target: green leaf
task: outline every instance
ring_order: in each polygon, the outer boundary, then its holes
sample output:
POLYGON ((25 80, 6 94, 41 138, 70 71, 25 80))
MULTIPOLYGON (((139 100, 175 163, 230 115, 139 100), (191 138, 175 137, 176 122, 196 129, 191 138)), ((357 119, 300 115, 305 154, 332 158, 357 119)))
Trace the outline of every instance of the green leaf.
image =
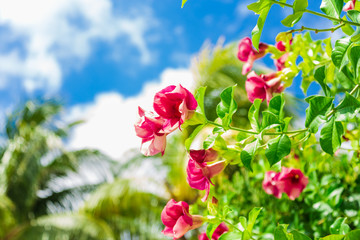
MULTIPOLYGON (((343 7, 343 0, 322 0, 321 6, 320 7, 321 11, 322 11, 327 15, 335 18, 340 19, 340 15, 343 7)), ((333 21, 334 24, 338 24, 339 21, 333 21)))
POLYGON ((262 209, 261 207, 254 207, 250 212, 248 216, 247 226, 246 229, 247 231, 250 235, 251 238, 251 234, 257 218, 262 209))
POLYGON ((308 0, 295 0, 293 6, 293 14, 292 14, 288 16, 283 20, 281 21, 283 25, 288 27, 292 27, 301 19, 305 9, 308 7, 308 0))
POLYGON ((280 123, 279 119, 277 115, 269 111, 265 111, 263 112, 262 113, 263 117, 262 122, 261 130, 262 128, 262 130, 274 124, 280 124, 280 123))
POLYGON ((288 233, 287 232, 286 227, 284 225, 280 225, 276 227, 274 233, 274 240, 291 240, 291 239, 288 233))
POLYGON ((318 130, 318 128, 321 124, 322 123, 325 116, 332 106, 332 104, 333 98, 329 97, 319 96, 313 96, 309 101, 309 106, 306 110, 306 114, 305 127, 309 128, 309 132, 316 133, 318 130))
POLYGON ((293 6, 294 13, 295 12, 300 11, 304 11, 308 6, 308 0, 295 0, 293 6))
POLYGON ((196 109, 197 111, 198 112, 202 114, 206 117, 205 113, 204 100, 205 95, 206 87, 201 87, 199 88, 198 88, 195 94, 195 98, 198 104, 198 108, 196 109))
POLYGON ((350 230, 350 226, 345 223, 346 219, 347 218, 337 218, 334 223, 330 226, 330 233, 333 234, 339 234, 343 235, 347 234, 350 230))
POLYGON ((206 138, 203 143, 203 148, 206 149, 212 148, 217 151, 220 150, 227 150, 227 145, 225 141, 221 136, 220 134, 214 134, 216 135, 211 135, 206 138))
POLYGON ((271 7, 271 6, 273 3, 272 4, 271 0, 258 0, 257 2, 250 4, 247 6, 248 9, 256 13, 257 14, 261 14, 262 11, 267 8, 271 7))
POLYGON ((244 230, 245 229, 247 228, 247 221, 246 217, 242 216, 239 217, 239 222, 244 230))
POLYGON ((240 155, 241 160, 245 167, 251 171, 253 171, 251 165, 252 161, 254 158, 256 151, 259 146, 259 142, 256 138, 256 140, 249 144, 245 146, 245 147, 242 151, 240 155))
POLYGON ((284 115, 283 109, 285 104, 283 93, 272 98, 269 103, 268 110, 270 112, 274 114, 278 117, 279 120, 282 120, 284 115))
POLYGON ((287 16, 286 18, 281 21, 282 24, 287 27, 293 27, 302 17, 304 12, 302 11, 300 12, 296 12, 292 14, 287 16))
POLYGON ((281 159, 289 154, 291 150, 291 142, 290 138, 286 135, 284 134, 268 141, 267 147, 265 151, 265 154, 271 166, 280 161, 281 159))
POLYGON ((212 239, 212 236, 214 232, 218 226, 220 224, 217 224, 209 223, 206 230, 206 234, 209 239, 212 239))
POLYGON ((326 78, 325 71, 325 65, 324 65, 315 69, 315 73, 314 76, 315 80, 319 83, 323 90, 325 95, 328 96, 330 96, 330 89, 328 85, 326 84, 325 79, 326 78))
POLYGON ((233 87, 229 87, 222 91, 220 95, 221 100, 216 109, 217 115, 222 119, 222 123, 224 127, 228 127, 232 121, 232 117, 235 112, 236 112, 237 108, 237 104, 235 100, 234 99, 234 92, 235 86, 231 86, 233 87))
MULTIPOLYGON (((350 24, 346 24, 342 26, 341 29, 346 35, 351 36, 353 33, 354 35, 355 30, 352 28, 350 24)), ((346 17, 345 16, 341 19, 346 20, 346 17)))
POLYGON ((360 56, 360 46, 353 46, 350 50, 350 61, 353 68, 354 74, 356 79, 358 75, 359 77, 360 62, 359 60, 360 56))
POLYGON ((360 23, 360 12, 355 10, 350 10, 346 12, 348 13, 347 14, 350 19, 354 22, 356 23, 360 23))
POLYGON ((256 25, 252 31, 252 42, 256 50, 258 50, 260 39, 264 24, 270 9, 272 5, 270 4, 269 6, 262 9, 261 11, 256 25))
POLYGON ((296 240, 310 240, 312 239, 302 233, 301 233, 296 230, 292 230, 294 231, 291 231, 292 236, 293 234, 293 239, 296 240))
POLYGON ((320 138, 320 145, 323 150, 327 153, 331 155, 333 155, 338 148, 340 147, 341 143, 341 138, 344 132, 344 130, 341 122, 339 122, 335 121, 335 118, 331 118, 331 120, 325 123, 321 131, 320 138))
POLYGON ((220 240, 241 240, 242 238, 242 233, 240 232, 228 232, 223 234, 217 239, 220 240))
POLYGON ((186 120, 183 126, 181 127, 183 128, 187 127, 185 126, 194 125, 203 124, 207 122, 207 118, 206 120, 205 116, 198 112, 195 112, 190 119, 186 120))
POLYGON ((350 232, 347 235, 346 233, 345 240, 359 240, 360 238, 360 229, 355 229, 357 230, 354 230, 350 232))
POLYGON ((197 135, 202 129, 205 125, 206 124, 202 124, 202 125, 197 126, 193 132, 191 134, 185 141, 185 147, 187 151, 189 151, 192 143, 195 138, 197 135))
POLYGON ((335 46, 331 55, 332 60, 335 66, 339 68, 340 72, 342 70, 344 66, 348 64, 349 60, 347 52, 349 47, 351 44, 352 43, 350 37, 345 37, 347 38, 343 38, 336 41, 335 46))
POLYGON ((338 118, 339 115, 344 115, 344 117, 348 117, 351 118, 355 116, 360 108, 360 101, 358 100, 347 92, 346 93, 345 97, 336 108, 336 113, 338 118))
POLYGON ((188 0, 182 0, 182 4, 181 8, 183 8, 183 7, 187 1, 188 0))
POLYGON ((340 240, 344 239, 345 236, 343 235, 329 235, 320 239, 321 240, 340 240))
POLYGON ((250 123, 252 127, 256 132, 260 131, 259 114, 260 106, 262 101, 260 100, 262 99, 255 99, 254 102, 250 108, 248 114, 248 118, 250 123))

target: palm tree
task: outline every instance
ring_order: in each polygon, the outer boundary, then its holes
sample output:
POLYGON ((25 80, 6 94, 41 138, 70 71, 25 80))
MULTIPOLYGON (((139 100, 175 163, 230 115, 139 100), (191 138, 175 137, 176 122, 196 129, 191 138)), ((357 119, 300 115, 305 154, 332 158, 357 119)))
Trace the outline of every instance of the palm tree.
POLYGON ((29 101, 21 108, 9 116, 6 123, 5 143, 0 150, 0 239, 27 239, 31 240, 44 239, 133 239, 162 239, 160 215, 163 207, 166 203, 164 194, 152 193, 146 189, 151 183, 157 188, 158 183, 151 179, 135 178, 128 172, 137 170, 139 164, 143 164, 144 157, 136 153, 131 155, 120 163, 112 160, 98 151, 86 149, 74 151, 68 151, 64 145, 64 140, 72 126, 80 123, 63 124, 58 116, 62 108, 60 104, 54 101, 37 102, 29 101))
POLYGON ((62 108, 60 104, 54 101, 36 102, 28 101, 24 107, 16 111, 7 118, 5 135, 6 143, 1 147, 0 156, 0 196, 1 200, 0 209, 0 223, 1 227, 0 238, 10 239, 29 226, 34 220, 45 216, 49 214, 65 212, 76 209, 84 197, 102 183, 112 180, 113 176, 111 169, 116 163, 98 151, 86 149, 77 151, 67 151, 64 146, 63 138, 67 136, 68 130, 79 122, 69 124, 61 126, 58 114, 62 108), (88 176, 91 172, 95 177, 84 177, 85 172, 88 176))

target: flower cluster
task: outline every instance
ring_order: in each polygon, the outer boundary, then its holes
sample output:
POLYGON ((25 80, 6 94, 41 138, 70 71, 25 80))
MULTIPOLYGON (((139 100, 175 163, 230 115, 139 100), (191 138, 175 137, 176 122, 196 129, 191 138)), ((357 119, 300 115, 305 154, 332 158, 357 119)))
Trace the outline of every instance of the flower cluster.
POLYGON ((185 202, 181 201, 177 202, 175 200, 171 199, 166 205, 161 214, 161 219, 166 228, 162 232, 164 235, 172 237, 175 239, 181 238, 184 234, 190 230, 195 229, 201 226, 204 222, 204 217, 197 215, 191 215, 189 212, 189 205, 185 202))
POLYGON ((242 74, 244 75, 248 73, 252 68, 255 60, 265 56, 268 47, 266 44, 262 43, 259 44, 259 51, 257 51, 253 48, 251 39, 249 37, 245 37, 247 38, 242 39, 239 45, 238 50, 238 54, 237 56, 240 61, 245 62, 244 66, 243 64, 242 74))
POLYGON ((141 151, 145 156, 151 156, 161 152, 163 155, 166 147, 166 136, 181 126, 185 121, 191 117, 197 106, 197 103, 193 95, 185 88, 180 85, 177 86, 171 85, 155 94, 153 106, 156 113, 143 111, 143 109, 139 107, 138 112, 138 119, 135 124, 135 130, 138 137, 142 138, 141 151))
MULTIPOLYGON (((249 100, 253 103, 256 98, 264 100, 266 99, 268 103, 274 94, 272 93, 279 93, 283 91, 284 87, 280 79, 274 71, 274 73, 257 75, 254 71, 251 71, 254 61, 266 55, 268 45, 264 43, 259 43, 259 51, 254 50, 252 46, 252 42, 250 38, 246 37, 240 41, 238 49, 238 59, 243 62, 245 62, 243 66, 242 73, 244 75, 250 72, 247 77, 246 81, 245 86, 249 100)), ((285 63, 288 57, 289 53, 286 52, 286 47, 284 42, 281 41, 276 43, 276 48, 280 51, 285 53, 280 58, 273 60, 278 71, 282 71, 285 67, 285 63)))
POLYGON ((258 75, 253 71, 248 74, 247 79, 245 83, 245 88, 248 95, 248 97, 249 101, 253 102, 257 98, 264 100, 266 99, 268 103, 271 99, 273 95, 273 93, 278 93, 282 92, 284 88, 279 77, 278 77, 276 73, 262 74, 260 76, 258 75))
POLYGON ((265 177, 263 181, 263 188, 267 194, 273 195, 277 198, 281 198, 282 193, 285 192, 291 200, 295 200, 295 198, 299 197, 302 191, 304 190, 308 183, 308 179, 299 169, 289 168, 283 167, 281 172, 277 173, 273 171, 269 171, 265 173, 265 177))
POLYGON ((210 164, 206 164, 209 162, 213 162, 217 157, 216 151, 210 149, 208 150, 190 150, 190 158, 188 162, 187 169, 187 181, 192 188, 200 190, 205 190, 206 192, 205 196, 202 199, 202 201, 206 201, 208 197, 210 189, 210 184, 214 184, 211 182, 211 178, 223 171, 226 166, 225 161, 220 161, 210 164))

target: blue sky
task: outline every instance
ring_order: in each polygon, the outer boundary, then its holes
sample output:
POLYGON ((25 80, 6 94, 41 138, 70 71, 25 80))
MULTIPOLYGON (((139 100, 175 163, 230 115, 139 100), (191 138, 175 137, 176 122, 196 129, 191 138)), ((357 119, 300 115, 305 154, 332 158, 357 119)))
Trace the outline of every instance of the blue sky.
MULTIPOLYGON (((191 81, 191 75, 188 69, 191 57, 198 52, 206 40, 215 43, 223 35, 228 43, 250 35, 258 17, 246 9, 246 5, 254 1, 246 0, 191 0, 181 9, 181 0, 58 0, 54 1, 42 0, 0 0, 0 106, 7 111, 26 99, 37 97, 60 97, 65 104, 69 118, 85 118, 89 122, 74 132, 73 147, 101 147, 100 140, 104 146, 111 145, 113 150, 105 150, 110 154, 120 146, 128 143, 112 135, 115 126, 122 125, 130 130, 133 117, 125 121, 123 112, 146 100, 143 96, 151 96, 148 89, 156 90, 155 85, 173 81, 191 81), (89 136, 83 133, 96 128, 101 129, 89 136), (113 116, 114 108, 118 109, 117 115, 113 116), (104 125, 108 126, 108 131, 102 129, 104 125), (104 142, 104 138, 108 139, 113 143, 104 142), (109 124, 109 119, 118 119, 113 121, 109 124), (98 119, 100 112, 103 117, 98 119)), ((292 11, 274 6, 264 27, 263 42, 273 43, 278 32, 286 30, 279 22, 292 11)), ((323 28, 330 27, 332 23, 309 15, 304 15, 304 19, 299 25, 323 28)), ((318 9, 321 1, 310 1, 312 9, 318 9)), ((125 128, 118 128, 115 135, 120 135, 126 132, 125 128)), ((271 59, 265 59, 264 63, 273 68, 271 59)), ((292 91, 298 89, 293 86, 292 91)))

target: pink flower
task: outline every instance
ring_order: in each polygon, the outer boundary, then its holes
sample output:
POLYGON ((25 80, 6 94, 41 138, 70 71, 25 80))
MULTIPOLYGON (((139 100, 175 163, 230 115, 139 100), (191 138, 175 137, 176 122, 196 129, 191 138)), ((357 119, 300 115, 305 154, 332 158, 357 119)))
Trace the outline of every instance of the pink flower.
POLYGON ((189 154, 191 159, 197 160, 196 161, 197 163, 210 162, 215 161, 218 155, 216 151, 210 148, 211 149, 206 150, 202 149, 203 150, 190 150, 189 154))
POLYGON ((281 51, 285 51, 286 49, 286 47, 283 41, 280 41, 276 43, 276 48, 281 51))
MULTIPOLYGON (((220 236, 229 230, 229 229, 223 221, 215 230, 212 236, 211 240, 218 240, 220 236)), ((199 235, 198 239, 201 240, 209 240, 209 239, 206 234, 207 233, 203 233, 199 235)))
POLYGON ((202 199, 202 201, 206 201, 208 197, 210 190, 211 178, 215 176, 221 172, 225 167, 225 161, 221 161, 208 165, 205 162, 209 160, 206 157, 206 150, 190 150, 190 158, 188 162, 187 171, 187 181, 192 188, 200 190, 204 190, 206 191, 205 195, 202 199))
POLYGON ((278 178, 280 174, 273 171, 269 171, 265 173, 265 177, 262 184, 264 191, 268 194, 274 195, 277 198, 281 198, 282 193, 278 187, 278 178))
POLYGON ((265 74, 261 74, 259 77, 253 70, 252 72, 248 74, 247 79, 245 85, 245 89, 246 89, 249 101, 253 102, 256 98, 264 100, 266 99, 268 103, 269 102, 273 95, 273 93, 278 93, 282 91, 283 91, 283 86, 281 83, 280 78, 276 77, 276 73, 265 74))
POLYGON ((151 156, 161 152, 163 155, 165 150, 166 144, 166 134, 163 129, 163 125, 166 121, 152 112, 146 112, 141 108, 139 106, 138 111, 139 117, 137 121, 134 126, 135 126, 136 135, 142 139, 141 152, 146 156, 151 156))
MULTIPOLYGON (((277 69, 277 71, 280 71, 284 69, 285 67, 285 63, 289 55, 289 53, 285 53, 279 58, 274 60, 275 65, 277 69)), ((281 51, 284 52, 286 51, 286 46, 284 42, 282 41, 280 41, 276 43, 276 48, 281 51)), ((290 44, 292 44, 292 38, 290 41, 290 44)))
POLYGON ((250 38, 246 37, 240 41, 238 49, 238 55, 237 55, 239 60, 246 63, 243 65, 242 74, 244 75, 249 72, 252 68, 255 60, 262 57, 266 54, 266 50, 268 46, 266 44, 262 43, 259 44, 259 51, 256 51, 252 46, 252 42, 250 38))
POLYGON ((181 238, 184 234, 190 230, 195 229, 199 227, 203 224, 204 220, 203 216, 195 215, 189 215, 189 205, 185 202, 181 201, 177 202, 175 200, 171 199, 166 205, 161 214, 161 219, 166 228, 162 232, 164 235, 172 237, 175 239, 181 238))
POLYGON ((180 85, 177 86, 171 85, 156 93, 154 100, 154 104, 153 104, 155 112, 166 120, 165 127, 165 132, 171 132, 180 126, 183 122, 191 117, 193 113, 197 106, 197 103, 192 93, 191 93, 180 85))
POLYGON ((347 11, 355 9, 355 6, 356 0, 351 0, 347 2, 343 8, 343 11, 347 11))
POLYGON ((298 197, 308 184, 308 179, 299 169, 289 168, 282 167, 282 170, 278 178, 279 185, 278 183, 278 185, 280 190, 288 195, 291 200, 293 200, 298 197))
POLYGON ((280 71, 284 69, 285 67, 285 63, 289 55, 289 53, 285 53, 279 58, 274 60, 275 65, 277 69, 277 71, 280 71))

